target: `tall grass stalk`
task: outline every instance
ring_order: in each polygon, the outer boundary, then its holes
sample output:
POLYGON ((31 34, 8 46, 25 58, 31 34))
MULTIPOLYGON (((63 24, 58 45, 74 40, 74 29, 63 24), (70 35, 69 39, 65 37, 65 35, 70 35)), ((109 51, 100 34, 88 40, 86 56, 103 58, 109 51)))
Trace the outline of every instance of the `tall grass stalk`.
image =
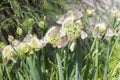
POLYGON ((119 39, 119 37, 117 37, 114 43, 110 52, 109 58, 109 60, 114 50, 115 46, 117 43, 119 39))
MULTIPOLYGON (((84 80, 87 80, 89 74, 90 66, 92 58, 92 53, 96 44, 96 39, 98 38, 94 38, 94 40, 91 47, 87 57, 87 60, 86 65, 87 63, 85 73, 84 74, 84 78, 83 76, 84 80)), ((92 80, 94 76, 93 77, 94 74, 92 71, 93 75, 92 73, 91 78, 92 80)))
POLYGON ((76 66, 75 64, 76 67, 75 80, 83 80, 81 73, 82 73, 82 64, 83 60, 82 62, 82 56, 80 44, 80 40, 78 39, 76 40, 77 42, 75 54, 75 62, 76 66))
POLYGON ((107 76, 108 66, 109 58, 110 50, 110 46, 112 38, 110 38, 108 45, 108 49, 106 55, 105 67, 104 71, 104 75, 103 80, 107 80, 107 76))
POLYGON ((117 44, 117 43, 119 39, 119 37, 117 37, 111 49, 110 47, 112 39, 113 38, 110 38, 108 46, 108 50, 106 54, 106 58, 105 62, 106 60, 105 64, 104 75, 103 80, 107 80, 107 74, 108 68, 109 64, 108 66, 109 62, 109 58, 110 59, 114 49, 116 44, 117 44))
MULTIPOLYGON (((107 75, 109 64, 109 60, 111 56, 115 46, 119 38, 118 36, 114 43, 112 47, 110 47, 112 42, 113 37, 112 36, 109 40, 107 53, 106 54, 105 66, 104 73, 103 80, 107 80, 107 75)), ((114 29, 115 28, 118 27, 114 24, 116 24, 116 18, 114 18, 112 24, 114 29)))
POLYGON ((2 69, 2 65, 0 63, 0 80, 4 80, 2 78, 3 74, 2 69))
POLYGON ((68 72, 69 74, 68 67, 68 62, 67 64, 68 60, 68 56, 69 52, 68 51, 64 53, 64 63, 65 73, 65 77, 64 75, 65 79, 66 80, 70 79, 69 78, 68 75, 69 77, 68 72))
POLYGON ((59 80, 64 80, 63 72, 62 68, 62 64, 60 56, 61 52, 61 49, 60 51, 56 53, 56 57, 58 66, 59 78, 59 80))
POLYGON ((7 66, 5 64, 5 68, 7 75, 7 76, 9 80, 12 80, 10 74, 10 73, 7 66))
POLYGON ((35 62, 35 56, 29 56, 31 57, 27 57, 27 61, 30 69, 30 73, 33 79, 34 80, 40 80, 40 78, 39 74, 37 70, 37 67, 35 65, 36 60, 35 62))
POLYGON ((96 69, 95 76, 94 80, 97 80, 98 76, 98 62, 99 56, 98 58, 99 54, 99 41, 97 36, 96 39, 96 48, 95 52, 96 50, 95 54, 96 52, 95 61, 95 67, 96 69))

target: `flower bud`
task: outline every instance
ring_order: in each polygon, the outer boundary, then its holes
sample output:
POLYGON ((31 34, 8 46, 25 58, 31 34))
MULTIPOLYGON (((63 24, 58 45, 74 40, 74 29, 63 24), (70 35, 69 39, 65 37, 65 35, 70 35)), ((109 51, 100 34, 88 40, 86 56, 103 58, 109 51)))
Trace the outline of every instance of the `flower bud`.
POLYGON ((4 42, 0 42, 0 48, 3 48, 1 49, 5 48, 5 46, 4 42))
POLYGON ((17 28, 16 32, 18 35, 22 35, 22 28, 18 27, 17 28))
POLYGON ((44 29, 45 27, 45 22, 44 21, 40 21, 38 24, 40 28, 44 29))
POLYGON ((105 23, 99 23, 95 25, 95 29, 99 28, 98 29, 99 33, 101 33, 101 34, 105 32, 106 31, 106 27, 105 23))
POLYGON ((95 11, 94 9, 88 9, 87 11, 86 9, 86 14, 88 17, 92 17, 95 11))
POLYGON ((14 38, 12 35, 8 35, 8 41, 11 42, 15 39, 14 38))

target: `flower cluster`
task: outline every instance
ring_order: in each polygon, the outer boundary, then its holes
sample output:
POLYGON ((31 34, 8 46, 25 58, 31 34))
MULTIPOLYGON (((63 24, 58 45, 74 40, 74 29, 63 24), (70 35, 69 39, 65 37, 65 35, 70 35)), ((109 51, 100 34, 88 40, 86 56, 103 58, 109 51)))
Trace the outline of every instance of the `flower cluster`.
MULTIPOLYGON (((60 22, 61 26, 62 27, 54 26, 50 28, 42 39, 38 39, 37 36, 29 34, 25 36, 24 40, 21 42, 18 40, 14 39, 14 37, 10 35, 9 35, 8 39, 11 44, 12 45, 6 45, 8 46, 4 47, 2 51, 3 59, 4 60, 6 59, 7 61, 12 59, 16 54, 17 56, 17 52, 20 56, 23 56, 27 54, 27 53, 31 53, 30 54, 34 51, 38 51, 44 47, 48 43, 52 45, 54 47, 55 47, 59 48, 64 47, 69 43, 71 43, 71 45, 70 50, 73 51, 74 49, 75 44, 75 40, 80 37, 83 39, 85 39, 87 37, 87 33, 84 31, 83 30, 83 24, 81 19, 82 15, 81 12, 77 12, 77 13, 73 11, 69 11, 66 15, 66 18, 61 22, 59 21, 57 22, 60 22), (79 18, 78 16, 79 14, 79 18)), ((104 34, 109 35, 109 31, 111 34, 112 30, 108 28, 107 28, 105 23, 99 23, 97 24, 96 24, 92 30, 93 34, 93 36, 98 36, 98 34, 104 34)), ((87 10, 86 13, 87 11, 87 16, 92 16, 95 11, 93 10, 87 10)), ((20 28, 18 27, 16 31, 17 34, 20 35, 22 34, 22 28, 20 28)), ((33 21, 34 20, 30 19, 26 22, 24 22, 24 26, 30 26, 26 23, 30 22, 28 23, 33 23, 33 21)), ((39 26, 40 25, 44 26, 44 23, 43 22, 40 22, 39 26)), ((115 15, 116 16, 118 16, 117 12, 115 15)))
POLYGON ((116 9, 111 11, 111 16, 114 17, 118 17, 116 18, 120 17, 120 10, 116 9))
POLYGON ((75 17, 74 16, 69 17, 63 22, 63 25, 62 25, 62 30, 64 30, 65 31, 65 34, 68 34, 68 39, 71 42, 73 41, 80 36, 80 31, 82 27, 82 22, 81 21, 79 18, 78 20, 75 20, 75 17), (65 30, 64 29, 65 29, 65 30))
POLYGON ((9 40, 11 41, 11 45, 8 45, 4 47, 2 51, 3 61, 6 61, 13 60, 13 57, 18 54, 21 56, 23 56, 28 53, 30 53, 34 50, 35 51, 37 51, 44 47, 46 44, 43 39, 39 40, 37 37, 37 36, 29 34, 28 34, 21 43, 17 40, 16 41, 13 37, 12 40, 13 41, 9 40))
MULTIPOLYGON (((62 24, 62 27, 54 26, 50 28, 42 39, 38 39, 37 36, 29 34, 27 35, 26 36, 22 42, 20 44, 20 41, 15 39, 14 38, 14 37, 10 35, 9 38, 10 43, 11 41, 11 45, 6 46, 3 50, 2 52, 3 58, 4 59, 10 60, 15 55, 18 53, 20 56, 24 56, 25 54, 30 53, 33 51, 38 51, 45 46, 46 46, 47 43, 49 43, 53 45, 53 47, 62 48, 60 47, 64 47, 69 43, 67 42, 72 42, 79 37, 80 37, 80 31, 82 27, 82 23, 80 18, 81 17, 77 18, 76 17, 77 14, 73 12, 75 11, 70 11, 66 14, 68 15, 66 19, 65 18, 62 24)), ((17 34, 20 35, 22 34, 22 29, 18 27, 16 31, 17 34)), ((29 19, 28 22, 25 22, 24 21, 24 26, 28 26, 27 23, 29 22, 30 24, 33 20, 31 19, 29 19)))
POLYGON ((103 36, 106 32, 106 30, 107 28, 105 23, 98 23, 96 24, 95 25, 92 33, 93 35, 93 37, 97 37, 100 38, 102 34, 103 36))
POLYGON ((12 60, 14 55, 16 55, 16 53, 14 49, 15 48, 10 45, 7 45, 2 51, 3 61, 5 61, 12 60))
POLYGON ((111 13, 111 17, 116 19, 116 23, 119 24, 120 22, 120 10, 118 9, 114 9, 116 10, 112 10, 111 13))
POLYGON ((49 43, 53 45, 53 47, 58 47, 59 48, 64 47, 69 43, 67 42, 71 42, 75 41, 79 36, 80 38, 80 32, 83 27, 82 24, 82 22, 79 16, 79 18, 76 18, 75 12, 74 15, 70 10, 69 15, 67 12, 67 18, 65 19, 64 20, 62 24, 62 27, 55 27, 55 26, 49 29, 45 36, 45 38, 48 42, 49 43))
POLYGON ((47 42, 53 45, 53 47, 56 47, 58 42, 59 42, 60 38, 60 34, 59 27, 53 27, 49 29, 44 38, 47 42))

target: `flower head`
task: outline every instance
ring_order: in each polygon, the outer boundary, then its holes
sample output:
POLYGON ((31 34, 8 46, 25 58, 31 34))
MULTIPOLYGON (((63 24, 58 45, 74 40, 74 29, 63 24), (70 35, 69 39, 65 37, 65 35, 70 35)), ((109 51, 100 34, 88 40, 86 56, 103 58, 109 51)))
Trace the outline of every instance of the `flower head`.
POLYGON ((3 60, 7 60, 8 61, 12 59, 15 54, 16 56, 16 53, 14 49, 11 45, 7 45, 2 51, 2 54, 3 60))
POLYGON ((116 10, 111 11, 111 15, 114 17, 118 17, 116 18, 120 17, 120 10, 116 9, 116 10))
POLYGON ((31 41, 28 43, 32 50, 33 48, 36 52, 37 51, 44 47, 46 45, 42 43, 42 40, 40 40, 36 37, 38 36, 32 36, 31 41))
POLYGON ((29 45, 26 43, 21 43, 17 46, 17 50, 19 54, 23 56, 24 55, 30 51, 31 50, 29 45))
POLYGON ((8 35, 8 41, 11 42, 15 39, 14 38, 12 35, 8 35))
POLYGON ((40 21, 38 24, 40 28, 45 29, 45 22, 44 21, 40 21))
POLYGON ((88 9, 86 10, 86 14, 88 17, 92 17, 95 11, 94 9, 88 9))
POLYGON ((95 25, 95 29, 98 29, 99 33, 101 33, 101 34, 105 32, 106 30, 106 24, 104 23, 99 23, 95 25))
POLYGON ((22 28, 18 27, 17 28, 16 32, 18 35, 22 35, 22 28))
POLYGON ((49 29, 44 38, 47 42, 53 45, 53 47, 56 47, 57 44, 60 39, 60 30, 59 29, 61 28, 57 27, 53 27, 49 29))
POLYGON ((72 17, 69 17, 64 21, 62 26, 62 30, 67 31, 63 33, 68 34, 68 39, 70 42, 73 41, 80 36, 80 30, 82 27, 82 23, 80 19, 75 20, 75 17, 71 16, 72 17))

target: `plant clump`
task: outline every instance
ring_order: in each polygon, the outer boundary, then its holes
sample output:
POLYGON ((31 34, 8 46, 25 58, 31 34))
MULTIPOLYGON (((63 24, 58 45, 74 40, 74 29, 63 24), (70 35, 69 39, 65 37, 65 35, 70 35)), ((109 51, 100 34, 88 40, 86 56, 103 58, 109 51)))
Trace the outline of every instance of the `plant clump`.
MULTIPOLYGON (((33 51, 38 51, 45 47, 46 45, 46 44, 50 43, 54 48, 58 47, 57 48, 67 47, 65 46, 69 43, 71 44, 70 48, 71 52, 73 52, 75 47, 76 42, 74 41, 77 39, 80 37, 82 37, 80 38, 84 40, 86 39, 88 35, 87 34, 83 29, 84 27, 83 28, 82 18, 81 20, 82 16, 83 15, 80 15, 78 18, 77 15, 78 15, 76 12, 72 11, 67 11, 69 12, 65 15, 68 15, 63 21, 61 24, 61 26, 54 26, 49 29, 46 33, 44 37, 41 39, 37 39, 39 38, 35 35, 33 35, 29 33, 25 36, 23 41, 21 41, 14 39, 14 37, 10 35, 9 35, 8 39, 10 43, 11 41, 12 46, 10 45, 6 46, 3 50, 2 52, 4 60, 6 57, 8 61, 9 60, 14 56, 16 52, 15 52, 16 50, 18 54, 19 52, 19 55, 24 56, 24 55, 33 53, 33 51), (9 51, 6 50, 9 49, 9 51), (12 47, 13 45, 13 49, 12 47)), ((100 36, 105 34, 108 35, 111 30, 112 32, 112 30, 106 27, 106 24, 101 22, 101 23, 96 24, 94 27, 91 32, 93 33, 93 37, 96 36, 100 36)), ((31 18, 26 20, 28 21, 26 22, 24 22, 23 25, 27 27, 31 26, 34 20, 31 18)), ((17 34, 20 35, 22 34, 22 30, 19 26, 16 31, 17 34)), ((42 20, 39 25, 39 26, 44 27, 45 24, 42 20)), ((95 11, 90 12, 90 14, 88 10, 88 12, 91 16, 93 14, 91 13, 95 11)), ((78 12, 79 14, 83 14, 80 12, 78 12)))

